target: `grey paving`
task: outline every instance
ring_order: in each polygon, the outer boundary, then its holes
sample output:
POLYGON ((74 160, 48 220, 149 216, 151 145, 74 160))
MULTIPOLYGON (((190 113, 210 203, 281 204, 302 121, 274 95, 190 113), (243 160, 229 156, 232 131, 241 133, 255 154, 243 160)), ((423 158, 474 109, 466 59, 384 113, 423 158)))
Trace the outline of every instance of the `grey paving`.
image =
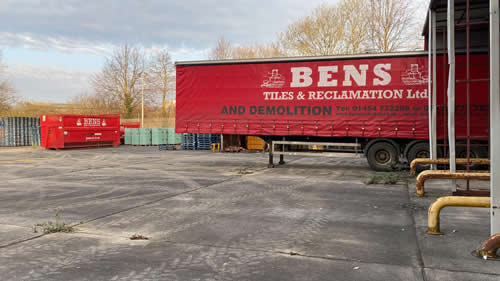
POLYGON ((414 197, 414 181, 401 172, 402 179, 395 185, 367 185, 362 182, 374 175, 363 159, 287 158, 287 164, 274 169, 267 169, 267 155, 260 153, 216 153, 200 151, 159 151, 152 147, 121 147, 117 148, 47 151, 38 149, 0 150, 0 166, 2 173, 0 187, 0 280, 500 280, 500 262, 480 260, 470 254, 490 234, 488 209, 448 208, 442 212, 442 230, 448 234, 444 236, 429 236, 424 233, 427 220, 427 206, 438 196, 449 194, 445 185, 438 181, 426 187, 429 194, 424 198, 414 197), (76 225, 76 233, 42 235, 31 230, 34 224, 54 219, 57 210, 64 222, 76 225), (129 240, 134 233, 146 236, 150 240, 129 240))

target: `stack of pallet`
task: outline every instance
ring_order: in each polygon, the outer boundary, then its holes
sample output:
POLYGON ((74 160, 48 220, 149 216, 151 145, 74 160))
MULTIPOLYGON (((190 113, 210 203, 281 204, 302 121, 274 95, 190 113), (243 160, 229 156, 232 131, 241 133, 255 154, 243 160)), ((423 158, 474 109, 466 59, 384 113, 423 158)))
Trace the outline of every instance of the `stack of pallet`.
POLYGON ((0 146, 8 146, 12 147, 17 146, 40 146, 40 118, 22 117, 5 117, 0 119, 0 146))
POLYGON ((210 150, 212 142, 211 141, 211 135, 209 134, 197 134, 196 147, 197 150, 210 150))
POLYGON ((221 135, 219 134, 210 134, 211 138, 210 136, 211 140, 211 143, 221 143, 221 135))
POLYGON ((195 134, 186 133, 182 135, 182 149, 187 150, 196 150, 196 143, 197 135, 195 134))
POLYGON ((220 135, 212 134, 197 134, 185 133, 182 137, 182 148, 186 150, 210 150, 213 143, 220 143, 220 135))

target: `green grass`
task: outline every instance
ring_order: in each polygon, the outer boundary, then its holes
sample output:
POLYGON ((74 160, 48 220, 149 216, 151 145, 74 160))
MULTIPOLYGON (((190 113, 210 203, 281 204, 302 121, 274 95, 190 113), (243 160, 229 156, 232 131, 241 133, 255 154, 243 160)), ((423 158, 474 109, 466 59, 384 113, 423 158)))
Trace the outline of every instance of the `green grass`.
POLYGON ((75 231, 73 227, 63 222, 60 222, 60 212, 58 208, 56 211, 55 218, 55 222, 49 221, 41 223, 35 224, 33 227, 33 232, 36 233, 41 232, 45 234, 62 232, 63 233, 71 233, 75 231))

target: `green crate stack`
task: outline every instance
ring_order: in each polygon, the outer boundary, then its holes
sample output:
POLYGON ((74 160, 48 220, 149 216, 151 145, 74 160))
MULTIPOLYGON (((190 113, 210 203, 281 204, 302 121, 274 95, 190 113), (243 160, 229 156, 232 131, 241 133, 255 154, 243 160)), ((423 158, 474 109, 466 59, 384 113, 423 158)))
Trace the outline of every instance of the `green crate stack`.
POLYGON ((161 141, 161 129, 159 128, 152 128, 151 131, 151 144, 154 145, 160 145, 161 141))
POLYGON ((152 130, 151 128, 151 133, 152 145, 163 145, 167 144, 167 133, 166 129, 160 128, 153 128, 152 130))
POLYGON ((127 145, 131 145, 132 143, 132 130, 134 129, 129 128, 125 128, 124 135, 124 144, 127 145))
POLYGON ((151 136, 151 129, 147 128, 140 128, 139 131, 139 145, 146 146, 148 146, 152 144, 151 141, 152 141, 151 136))
POLYGON ((176 134, 175 132, 175 128, 168 128, 167 131, 168 131, 167 136, 168 134, 168 144, 182 144, 182 134, 176 134))
POLYGON ((164 145, 168 144, 168 129, 164 128, 162 128, 161 131, 161 139, 162 143, 160 144, 164 145))
POLYGON ((134 145, 140 145, 140 129, 136 128, 133 128, 128 130, 131 130, 131 144, 134 145))

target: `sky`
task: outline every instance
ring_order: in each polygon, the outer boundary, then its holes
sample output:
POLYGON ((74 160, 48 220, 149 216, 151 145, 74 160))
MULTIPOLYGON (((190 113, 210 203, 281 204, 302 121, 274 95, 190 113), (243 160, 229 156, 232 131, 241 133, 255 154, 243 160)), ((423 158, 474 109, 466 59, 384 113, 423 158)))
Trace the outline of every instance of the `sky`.
POLYGON ((106 58, 116 47, 125 44, 137 44, 148 50, 167 47, 174 61, 207 59, 208 50, 214 46, 218 38, 223 37, 234 44, 268 43, 275 40, 278 34, 285 29, 287 25, 304 16, 308 15, 312 9, 324 2, 333 3, 337 0, 181 0, 18 0, 0 0, 0 48, 3 54, 3 62, 7 65, 9 78, 24 100, 43 102, 67 102, 74 96, 89 90, 89 77, 101 69, 106 58))

